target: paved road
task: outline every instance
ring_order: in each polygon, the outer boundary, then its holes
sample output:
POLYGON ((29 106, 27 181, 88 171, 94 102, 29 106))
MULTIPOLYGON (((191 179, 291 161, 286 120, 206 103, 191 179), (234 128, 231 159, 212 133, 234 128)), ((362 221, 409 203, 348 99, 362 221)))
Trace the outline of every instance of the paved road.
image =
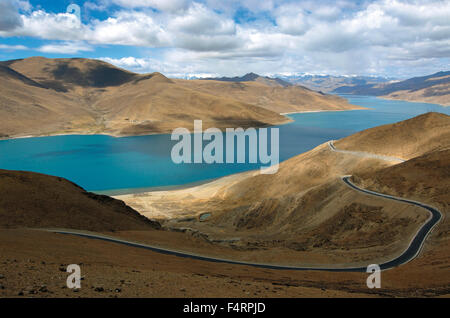
POLYGON ((379 155, 371 153, 359 151, 353 151, 337 149, 334 145, 333 141, 329 141, 328 143, 330 150, 336 152, 349 154, 361 157, 366 157, 383 160, 387 161, 391 161, 404 162, 405 160, 400 158, 387 156, 379 155))
MULTIPOLYGON (((229 259, 225 259, 203 256, 185 252, 162 248, 146 244, 139 243, 94 233, 89 233, 73 230, 51 229, 46 229, 46 231, 62 234, 74 235, 87 238, 100 240, 149 250, 160 253, 198 260, 219 263, 224 263, 228 264, 252 266, 261 268, 279 270, 308 270, 321 271, 344 272, 366 272, 367 266, 363 267, 298 267, 268 264, 234 261, 229 259)), ((368 194, 415 205, 425 209, 431 214, 426 222, 418 231, 406 250, 400 255, 389 261, 379 265, 382 270, 390 269, 403 264, 415 258, 419 253, 427 236, 442 217, 440 212, 436 209, 420 202, 399 198, 363 189, 356 186, 349 179, 349 175, 341 178, 348 186, 356 190, 368 194)))
POLYGON ((341 179, 351 188, 369 195, 377 196, 383 198, 419 206, 429 212, 429 217, 417 232, 407 248, 403 253, 390 261, 380 264, 381 269, 389 269, 406 263, 414 259, 419 254, 424 243, 427 237, 431 232, 435 225, 441 220, 442 216, 441 212, 435 208, 423 203, 398 197, 393 196, 372 191, 357 187, 357 186, 350 181, 350 176, 346 176, 341 179))
MULTIPOLYGON (((91 239, 95 239, 138 248, 146 249, 151 251, 175 256, 203 261, 236 265, 242 265, 277 270, 298 270, 303 271, 307 270, 341 272, 366 272, 368 265, 373 263, 368 262, 366 266, 362 267, 298 267, 236 261, 232 260, 203 256, 185 252, 162 248, 146 244, 139 243, 94 233, 89 233, 73 230, 51 229, 45 229, 45 231, 69 235, 74 235, 91 239)), ((366 194, 397 201, 418 206, 428 211, 430 216, 417 232, 406 249, 398 256, 387 262, 378 265, 383 270, 390 269, 406 263, 412 260, 419 254, 426 239, 436 224, 441 220, 442 216, 441 212, 435 208, 420 202, 392 196, 360 188, 350 181, 350 176, 343 176, 342 180, 346 185, 355 190, 366 194)), ((332 151, 349 153, 359 156, 371 157, 391 161, 403 161, 402 159, 377 155, 363 152, 348 151, 336 149, 332 141, 329 141, 329 146, 332 151)))
POLYGON ((322 271, 345 272, 365 272, 367 267, 330 268, 308 267, 298 267, 288 266, 257 263, 234 261, 235 260, 217 258, 199 255, 191 253, 173 250, 135 242, 116 238, 96 233, 90 233, 74 230, 52 229, 41 229, 41 230, 60 234, 80 236, 85 238, 95 239, 120 244, 132 247, 140 248, 164 254, 208 262, 250 266, 267 269, 282 270, 307 270, 322 271))

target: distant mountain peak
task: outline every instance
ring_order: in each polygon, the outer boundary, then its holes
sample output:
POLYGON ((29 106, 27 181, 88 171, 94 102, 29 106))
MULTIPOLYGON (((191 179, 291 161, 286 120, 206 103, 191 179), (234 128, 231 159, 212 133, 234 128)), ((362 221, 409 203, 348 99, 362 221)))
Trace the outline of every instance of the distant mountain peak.
POLYGON ((28 58, 1 62, 0 66, 7 67, 16 72, 25 76, 40 86, 58 91, 65 92, 76 87, 92 87, 101 88, 117 86, 132 82, 136 82, 151 78, 155 81, 159 81, 172 82, 161 73, 137 74, 115 66, 102 60, 83 58, 59 58, 53 59, 36 56, 28 58))
POLYGON ((205 80, 212 80, 230 82, 244 82, 257 81, 265 83, 271 85, 279 85, 284 87, 291 86, 292 84, 286 81, 279 78, 273 78, 266 76, 262 76, 253 72, 250 72, 241 77, 237 76, 233 77, 208 78, 206 78, 202 79, 205 80))
POLYGON ((255 73, 251 72, 246 74, 240 79, 244 79, 241 81, 252 81, 260 77, 261 77, 261 76, 255 73))

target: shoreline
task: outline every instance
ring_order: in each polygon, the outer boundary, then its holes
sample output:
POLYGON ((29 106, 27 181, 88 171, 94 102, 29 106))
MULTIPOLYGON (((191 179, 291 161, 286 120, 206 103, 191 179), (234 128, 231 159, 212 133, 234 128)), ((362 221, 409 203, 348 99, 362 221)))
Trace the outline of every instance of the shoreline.
POLYGON ((445 107, 450 107, 450 103, 448 104, 442 104, 435 102, 426 101, 420 100, 412 100, 389 97, 388 95, 377 96, 371 95, 356 95, 348 93, 341 93, 337 95, 345 98, 345 96, 365 97, 371 97, 378 98, 384 100, 397 101, 401 101, 413 103, 428 104, 436 106, 445 107))
POLYGON ((21 139, 36 138, 53 137, 62 136, 93 136, 97 135, 102 136, 107 136, 117 138, 124 137, 128 137, 126 136, 119 136, 110 134, 102 133, 86 133, 80 132, 78 133, 56 133, 54 134, 36 135, 16 136, 14 137, 2 137, 1 136, 0 141, 21 139))
POLYGON ((396 101, 402 101, 414 103, 428 104, 443 107, 450 107, 450 103, 448 104, 441 104, 434 102, 425 101, 417 100, 411 100, 396 98, 391 97, 387 96, 376 96, 376 97, 387 100, 396 101))
POLYGON ((159 192, 179 190, 187 189, 211 183, 225 177, 231 176, 226 174, 225 176, 214 178, 196 181, 183 184, 174 185, 156 186, 147 187, 129 188, 120 189, 100 190, 86 190, 86 191, 101 195, 106 195, 112 197, 125 195, 142 194, 150 192, 159 192))
MULTIPOLYGON (((111 133, 99 132, 95 132, 91 133, 85 132, 79 131, 81 132, 56 133, 37 135, 14 136, 10 137, 0 137, 0 141, 9 140, 23 139, 32 138, 53 137, 60 136, 106 136, 114 138, 137 137, 142 136, 165 135, 170 135, 170 132, 158 132, 141 134, 121 135, 111 133)), ((271 125, 267 125, 255 128, 273 127, 280 125, 284 125, 292 122, 292 119, 285 115, 303 113, 330 112, 358 110, 363 110, 367 108, 356 108, 354 109, 328 110, 321 110, 299 111, 295 112, 279 113, 281 115, 286 117, 286 120, 277 124, 271 125)), ((361 106, 355 105, 353 105, 359 107, 361 106)))
POLYGON ((280 113, 280 115, 285 115, 283 116, 294 114, 311 113, 330 112, 341 112, 348 111, 361 110, 365 110, 370 108, 356 108, 354 109, 349 109, 331 110, 314 110, 300 111, 290 112, 280 113))

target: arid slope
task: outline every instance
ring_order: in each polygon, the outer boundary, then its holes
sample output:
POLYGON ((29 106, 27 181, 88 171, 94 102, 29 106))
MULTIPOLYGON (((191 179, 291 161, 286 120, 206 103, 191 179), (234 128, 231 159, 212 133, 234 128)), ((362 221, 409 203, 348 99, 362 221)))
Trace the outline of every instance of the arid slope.
POLYGON ((2 194, 0 198, 0 228, 19 228, 23 227, 30 228, 68 228, 95 231, 144 230, 150 230, 159 228, 159 224, 141 216, 134 210, 127 206, 121 201, 109 197, 87 192, 71 182, 62 178, 29 172, 0 170, 0 190, 2 194))
POLYGON ((369 95, 378 96, 389 99, 393 99, 440 104, 444 106, 450 106, 450 71, 440 72, 431 75, 420 77, 411 78, 406 80, 388 83, 378 83, 350 86, 342 86, 335 89, 334 92, 361 95, 369 95))
POLYGON ((404 100, 414 102, 421 102, 428 103, 439 104, 443 106, 450 106, 450 83, 446 83, 442 84, 438 84, 431 87, 412 91, 404 90, 397 91, 381 97, 388 99, 400 100, 404 100))
POLYGON ((334 95, 330 95, 310 90, 304 87, 291 85, 285 86, 273 81, 271 82, 261 80, 241 82, 230 82, 207 80, 176 80, 176 82, 185 87, 200 91, 217 96, 228 97, 244 102, 259 106, 275 112, 282 113, 321 110, 338 110, 361 109, 362 107, 355 106, 350 104, 343 98, 334 95))
POLYGON ((375 127, 347 137, 335 142, 336 147, 347 150, 352 150, 365 151, 383 155, 398 157, 408 159, 416 157, 431 151, 447 149, 450 145, 450 116, 440 113, 427 113, 422 115, 403 121, 397 123, 375 127))
MULTIPOLYGON (((203 128, 216 127, 220 128, 233 127, 259 127, 290 122, 288 118, 279 114, 281 112, 328 109, 336 110, 358 108, 337 97, 327 96, 301 88, 285 87, 274 87, 266 83, 255 82, 248 85, 249 91, 241 93, 240 89, 223 90, 219 87, 206 88, 195 81, 172 80, 159 73, 138 74, 127 71, 101 61, 86 59, 50 59, 38 57, 0 62, 0 77, 2 81, 0 88, 0 138, 34 135, 63 134, 75 133, 86 134, 108 134, 117 136, 159 133, 167 133, 178 127, 192 129, 194 119, 203 119, 203 128)), ((221 83, 225 85, 234 83, 221 83)))
POLYGON ((383 193, 387 193, 392 195, 409 198, 436 206, 444 213, 444 217, 441 223, 437 228, 433 236, 433 244, 439 243, 445 245, 450 246, 450 162, 450 147, 445 150, 440 150, 429 152, 423 155, 394 166, 388 167, 372 172, 356 173, 353 179, 356 183, 362 187, 383 193))
POLYGON ((121 136, 128 135, 170 132, 177 127, 192 128, 194 119, 204 120, 204 128, 212 127, 261 126, 284 123, 290 120, 285 117, 250 104, 224 97, 219 97, 185 88, 158 73, 140 75, 123 70, 101 61, 85 59, 49 59, 37 57, 27 59, 2 62, 0 75, 4 84, 0 87, 1 135, 7 137, 64 133, 103 133, 121 136))

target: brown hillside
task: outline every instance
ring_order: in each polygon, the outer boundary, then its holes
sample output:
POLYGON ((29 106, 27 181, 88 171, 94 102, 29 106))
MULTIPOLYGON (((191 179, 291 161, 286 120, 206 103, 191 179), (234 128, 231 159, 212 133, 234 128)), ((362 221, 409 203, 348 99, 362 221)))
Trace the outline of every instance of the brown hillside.
POLYGON ((263 126, 283 123, 290 120, 276 113, 234 99, 219 97, 185 88, 162 75, 158 73, 140 75, 123 70, 101 61, 85 59, 49 59, 37 57, 20 60, 2 62, 0 73, 2 84, 0 88, 0 136, 7 137, 69 133, 87 134, 104 133, 121 136, 126 135, 158 133, 167 133, 178 127, 192 128, 194 118, 204 120, 204 128, 213 127, 263 126))
POLYGON ((420 201, 429 203, 441 209, 446 214, 443 223, 439 227, 437 237, 441 239, 450 240, 450 223, 449 219, 450 215, 450 149, 433 152, 417 157, 400 164, 371 172, 358 173, 352 178, 361 186, 372 190, 397 196, 411 198, 420 201))
POLYGON ((48 89, 41 84, 5 66, 0 66, 0 75, 2 82, 0 86, 0 137, 26 136, 35 134, 37 135, 55 132, 60 132, 72 129, 76 126, 78 130, 86 130, 91 129, 96 126, 96 112, 85 104, 75 94, 64 94, 52 89, 48 89))
POLYGON ((428 87, 420 88, 416 88, 412 87, 409 89, 398 90, 386 95, 381 97, 389 99, 405 100, 410 101, 417 102, 432 103, 439 104, 445 106, 450 106, 450 83, 449 81, 450 77, 449 72, 440 72, 426 78, 425 82, 426 82, 432 85, 423 85, 428 87))
POLYGON ((435 150, 446 149, 450 148, 450 116, 440 113, 427 113, 422 115, 403 121, 397 123, 371 128, 342 139, 334 143, 336 147, 342 149, 364 151, 382 155, 393 156, 409 159, 435 150))
POLYGON ((415 102, 421 102, 428 103, 439 104, 443 106, 450 106, 450 83, 441 84, 435 85, 431 87, 414 91, 398 91, 382 97, 388 99, 403 100, 415 102))
POLYGON ((2 194, 0 198, 0 228, 17 228, 21 227, 34 228, 66 228, 96 231, 145 230, 158 228, 159 224, 141 216, 137 212, 120 201, 112 198, 87 192, 81 188, 65 179, 36 173, 0 170, 0 190, 2 194))
POLYGON ((76 58, 72 59, 49 59, 41 57, 33 57, 26 59, 18 60, 8 63, 9 67, 39 83, 45 87, 59 91, 67 92, 69 90, 73 90, 76 86, 97 88, 113 86, 118 86, 139 78, 140 76, 122 69, 117 68, 103 61, 76 58))
POLYGON ((345 99, 337 96, 324 94, 310 90, 301 86, 283 86, 273 81, 266 80, 262 80, 243 82, 228 82, 208 80, 175 80, 182 86, 218 96, 229 97, 243 102, 252 104, 279 113, 284 113, 317 110, 338 110, 359 109, 363 108, 349 104, 345 99))

